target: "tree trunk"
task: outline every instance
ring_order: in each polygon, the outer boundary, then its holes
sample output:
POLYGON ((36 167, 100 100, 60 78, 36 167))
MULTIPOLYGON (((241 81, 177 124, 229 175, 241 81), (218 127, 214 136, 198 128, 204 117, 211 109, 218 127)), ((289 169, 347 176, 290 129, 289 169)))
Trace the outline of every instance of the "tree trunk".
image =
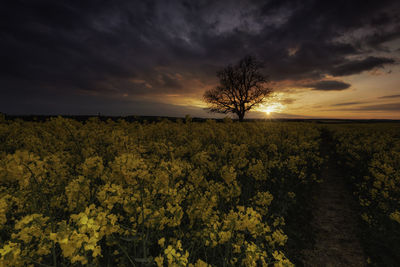
POLYGON ((240 122, 242 122, 244 118, 244 113, 238 113, 238 117, 240 122))

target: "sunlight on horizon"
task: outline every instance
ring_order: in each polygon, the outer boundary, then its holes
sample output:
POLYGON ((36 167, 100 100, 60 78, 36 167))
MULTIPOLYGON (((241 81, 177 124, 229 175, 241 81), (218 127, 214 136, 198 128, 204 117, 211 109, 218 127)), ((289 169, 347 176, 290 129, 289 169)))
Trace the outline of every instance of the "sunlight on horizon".
POLYGON ((268 116, 272 113, 280 112, 285 109, 285 106, 280 103, 276 102, 278 103, 273 103, 260 105, 260 107, 256 110, 263 112, 268 116))

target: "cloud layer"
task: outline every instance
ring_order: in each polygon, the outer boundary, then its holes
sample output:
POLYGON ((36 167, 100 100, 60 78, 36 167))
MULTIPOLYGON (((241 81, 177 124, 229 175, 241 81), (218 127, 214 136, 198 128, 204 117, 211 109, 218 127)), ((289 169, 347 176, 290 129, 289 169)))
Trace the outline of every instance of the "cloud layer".
POLYGON ((341 82, 343 81, 331 80, 322 80, 324 81, 319 81, 317 82, 304 85, 304 87, 311 88, 315 89, 313 90, 326 91, 331 91, 338 90, 338 91, 347 89, 351 86, 349 83, 341 82))
POLYGON ((215 72, 222 67, 248 54, 256 55, 265 62, 267 72, 272 80, 277 82, 285 80, 297 81, 308 80, 311 88, 326 91, 347 89, 351 85, 340 81, 324 81, 326 75, 341 77, 392 65, 398 63, 392 55, 393 49, 386 43, 399 39, 400 3, 393 0, 371 1, 317 1, 259 0, 247 1, 177 1, 135 1, 129 0, 103 1, 53 1, 49 0, 27 1, 16 0, 5 3, 0 11, 0 21, 2 25, 0 48, 0 103, 4 112, 18 108, 27 108, 26 99, 32 99, 31 103, 48 103, 34 108, 40 112, 50 112, 44 106, 65 105, 67 99, 86 99, 79 102, 86 110, 96 112, 96 96, 108 100, 103 102, 118 111, 118 103, 128 96, 133 105, 144 106, 152 96, 175 95, 198 95, 216 83, 215 72))
POLYGON ((389 95, 378 97, 381 99, 387 99, 400 98, 400 94, 396 94, 398 95, 389 95))

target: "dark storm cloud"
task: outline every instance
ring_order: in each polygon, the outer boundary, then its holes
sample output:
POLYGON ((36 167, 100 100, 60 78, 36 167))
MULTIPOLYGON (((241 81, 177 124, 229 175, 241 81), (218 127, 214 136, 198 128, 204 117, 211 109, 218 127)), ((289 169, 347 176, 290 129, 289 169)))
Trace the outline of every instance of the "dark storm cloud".
POLYGON ((355 74, 360 73, 364 71, 390 64, 394 64, 395 60, 390 58, 378 57, 371 56, 362 60, 356 60, 340 65, 337 66, 329 72, 334 76, 343 76, 355 74))
POLYGON ((327 80, 325 81, 321 81, 309 84, 304 85, 304 87, 311 88, 313 88, 313 90, 326 91, 343 90, 348 89, 351 85, 347 83, 340 81, 331 80, 327 80))
POLYGON ((391 51, 382 45, 386 43, 397 39, 400 38, 400 27, 398 27, 392 30, 380 32, 375 33, 367 38, 366 41, 367 44, 375 48, 388 51, 391 51))
MULTIPOLYGON (((0 98, 14 100, 5 102, 4 111, 23 104, 22 97, 57 103, 66 103, 63 96, 100 95, 107 98, 128 95, 136 96, 177 93, 183 94, 199 92, 216 83, 215 72, 222 67, 248 54, 256 55, 265 62, 265 70, 273 81, 286 80, 315 80, 313 88, 317 90, 342 90, 348 88, 344 83, 329 84, 317 82, 327 74, 338 76, 349 75, 397 63, 391 56, 375 56, 374 51, 382 51, 383 44, 399 39, 399 2, 394 0, 372 1, 319 1, 315 0, 303 1, 269 0, 236 1, 232 0, 220 1, 135 1, 127 0, 105 1, 60 1, 44 0, 30 1, 14 0, 3 3, 0 13, 1 30, 0 35, 0 98), (361 31, 366 33, 358 36, 355 31, 361 31)), ((87 106, 93 104, 87 99, 87 106)))
MULTIPOLYGON (((264 9, 269 14, 285 10, 291 11, 290 15, 285 23, 280 27, 276 28, 270 36, 272 38, 271 42, 277 42, 281 48, 280 53, 275 50, 273 54, 278 58, 271 68, 277 68, 288 72, 281 71, 274 73, 277 77, 288 78, 312 78, 341 70, 341 67, 351 67, 355 64, 359 72, 373 68, 377 65, 358 66, 359 61, 347 57, 353 55, 361 55, 370 48, 364 41, 369 35, 373 35, 381 30, 373 23, 384 15, 389 18, 378 26, 387 27, 399 24, 398 17, 399 4, 394 1, 384 1, 379 3, 372 1, 307 1, 307 5, 301 1, 268 1, 264 9), (368 32, 367 36, 352 40, 352 31, 361 29, 368 32), (296 46, 300 47, 299 51, 293 56, 285 56, 285 50, 296 46)), ((353 73, 358 73, 354 68, 353 73)))

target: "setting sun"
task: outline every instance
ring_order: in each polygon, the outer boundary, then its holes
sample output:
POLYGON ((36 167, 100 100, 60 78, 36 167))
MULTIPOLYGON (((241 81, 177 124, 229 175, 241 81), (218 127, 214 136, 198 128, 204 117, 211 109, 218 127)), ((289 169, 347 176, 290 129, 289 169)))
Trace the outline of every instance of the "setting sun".
POLYGON ((261 106, 259 110, 263 112, 267 115, 270 115, 272 113, 279 112, 283 110, 285 106, 280 103, 272 103, 270 104, 266 104, 261 106))

